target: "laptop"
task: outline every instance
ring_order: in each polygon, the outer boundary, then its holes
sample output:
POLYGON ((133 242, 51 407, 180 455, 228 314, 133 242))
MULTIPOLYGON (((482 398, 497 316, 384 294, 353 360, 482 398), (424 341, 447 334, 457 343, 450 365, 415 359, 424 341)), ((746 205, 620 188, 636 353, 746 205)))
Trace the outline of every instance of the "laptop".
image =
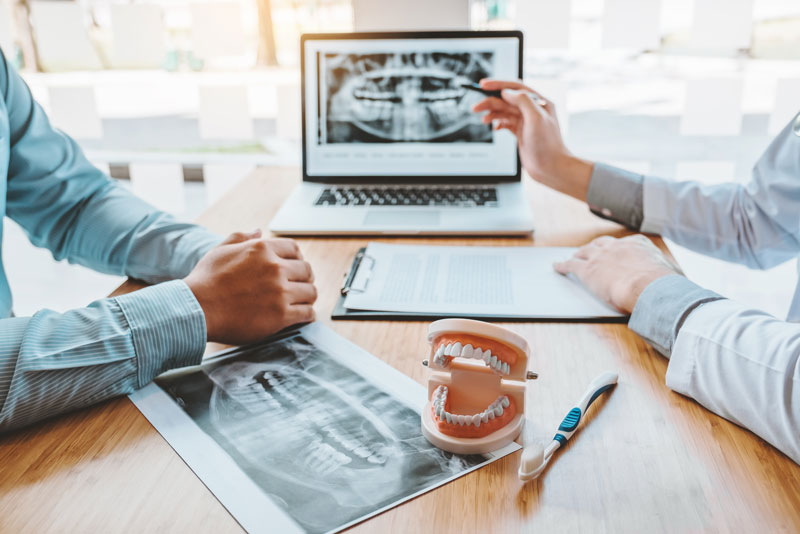
POLYGON ((295 188, 271 222, 270 229, 279 235, 530 235, 534 224, 521 182, 521 170, 515 137, 508 131, 495 131, 470 109, 485 96, 462 86, 484 78, 519 79, 522 73, 522 33, 517 31, 461 31, 453 32, 419 32, 304 34, 301 38, 302 137, 302 183, 295 188))

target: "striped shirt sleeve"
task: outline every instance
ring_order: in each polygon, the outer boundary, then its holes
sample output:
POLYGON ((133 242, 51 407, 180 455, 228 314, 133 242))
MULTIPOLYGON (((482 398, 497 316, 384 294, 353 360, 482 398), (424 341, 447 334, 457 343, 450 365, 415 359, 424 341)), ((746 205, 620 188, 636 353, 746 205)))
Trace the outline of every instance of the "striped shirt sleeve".
POLYGON ((61 314, 48 310, 40 311, 31 317, 0 319, 0 432, 17 428, 47 417, 81 408, 113 397, 127 394, 147 384, 157 375, 170 369, 199 364, 206 345, 206 326, 203 311, 192 292, 183 281, 177 280, 149 287, 123 296, 98 300, 86 307, 61 314))

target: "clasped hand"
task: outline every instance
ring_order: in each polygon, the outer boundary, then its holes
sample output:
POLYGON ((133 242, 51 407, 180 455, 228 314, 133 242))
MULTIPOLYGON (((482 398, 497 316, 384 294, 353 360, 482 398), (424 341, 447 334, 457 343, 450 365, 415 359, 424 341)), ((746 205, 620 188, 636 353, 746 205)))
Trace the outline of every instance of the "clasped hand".
POLYGON ((259 230, 249 233, 235 233, 207 253, 184 280, 194 294, 205 314, 208 340, 237 345, 253 342, 294 324, 314 321, 313 305, 317 297, 312 268, 304 259, 296 241, 289 239, 263 239, 259 230))

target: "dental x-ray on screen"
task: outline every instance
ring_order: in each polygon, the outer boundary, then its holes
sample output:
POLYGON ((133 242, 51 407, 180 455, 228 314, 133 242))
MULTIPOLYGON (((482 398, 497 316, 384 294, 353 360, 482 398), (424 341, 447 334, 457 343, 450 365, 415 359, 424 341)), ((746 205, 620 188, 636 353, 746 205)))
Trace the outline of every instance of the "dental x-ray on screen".
POLYGON ((472 112, 471 107, 483 97, 462 87, 461 83, 475 83, 492 75, 494 54, 490 51, 419 51, 384 53, 318 53, 321 74, 319 93, 324 96, 324 102, 319 111, 319 143, 450 142, 492 143, 492 127, 482 123, 479 115, 472 112))

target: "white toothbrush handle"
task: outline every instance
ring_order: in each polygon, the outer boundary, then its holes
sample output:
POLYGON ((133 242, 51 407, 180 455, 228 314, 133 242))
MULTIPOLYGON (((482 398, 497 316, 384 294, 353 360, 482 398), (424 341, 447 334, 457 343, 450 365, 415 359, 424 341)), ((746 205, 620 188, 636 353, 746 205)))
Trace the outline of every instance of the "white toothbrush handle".
POLYGON ((613 372, 605 372, 594 379, 578 403, 576 407, 572 408, 562 421, 554 438, 554 443, 550 444, 545 452, 545 457, 549 456, 548 452, 551 454, 561 445, 567 442, 576 431, 583 416, 588 408, 598 396, 612 387, 617 383, 618 378, 618 374, 613 372))

